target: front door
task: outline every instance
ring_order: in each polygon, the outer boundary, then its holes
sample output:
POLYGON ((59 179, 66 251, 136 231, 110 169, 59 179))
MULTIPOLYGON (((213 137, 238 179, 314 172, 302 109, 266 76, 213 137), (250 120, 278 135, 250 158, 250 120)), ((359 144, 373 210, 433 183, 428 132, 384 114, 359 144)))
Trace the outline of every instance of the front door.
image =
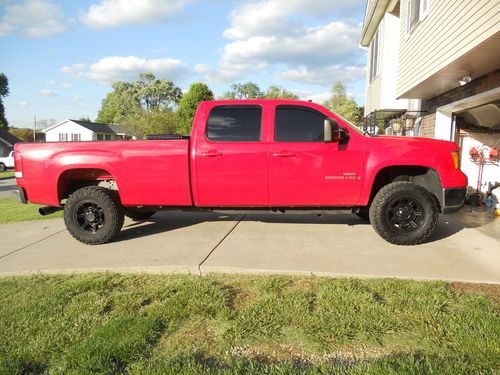
POLYGON ((326 115, 314 109, 289 105, 276 107, 274 123, 274 141, 269 144, 269 198, 270 206, 276 207, 287 206, 343 206, 356 205, 358 201, 362 183, 362 171, 363 155, 362 150, 358 148, 351 142, 344 144, 324 142, 324 122, 326 115))

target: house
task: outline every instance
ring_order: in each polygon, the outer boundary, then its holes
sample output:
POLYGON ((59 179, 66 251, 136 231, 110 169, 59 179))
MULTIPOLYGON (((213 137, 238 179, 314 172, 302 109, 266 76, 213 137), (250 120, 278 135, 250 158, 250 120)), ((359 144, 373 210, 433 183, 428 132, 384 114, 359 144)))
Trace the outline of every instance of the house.
POLYGON ((132 139, 121 126, 91 122, 87 121, 73 120, 68 119, 60 122, 44 130, 47 142, 85 141, 115 140, 132 139))
POLYGON ((500 147, 500 2, 496 0, 462 1, 449 0, 368 0, 359 45, 368 48, 368 57, 365 101, 366 131, 383 122, 387 133, 414 135, 454 141, 462 150, 461 168, 469 176, 469 184, 486 192, 489 183, 500 181, 500 169, 495 149, 500 147), (482 152, 486 165, 481 166, 481 158, 473 157, 474 149, 482 152), (414 121, 401 122, 401 118, 410 118, 414 121), (479 171, 484 168, 482 178, 479 171))
POLYGON ((22 141, 7 131, 3 129, 0 129, 0 157, 4 157, 9 155, 9 154, 13 149, 14 148, 14 144, 22 142, 22 141))

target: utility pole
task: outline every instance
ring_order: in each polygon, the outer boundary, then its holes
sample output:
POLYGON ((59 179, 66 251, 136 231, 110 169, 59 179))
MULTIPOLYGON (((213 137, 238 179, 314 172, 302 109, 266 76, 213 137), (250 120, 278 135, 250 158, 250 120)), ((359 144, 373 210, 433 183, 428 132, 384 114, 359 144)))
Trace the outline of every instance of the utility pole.
POLYGON ((37 124, 36 118, 36 114, 34 117, 34 129, 33 142, 36 143, 36 122, 37 124))

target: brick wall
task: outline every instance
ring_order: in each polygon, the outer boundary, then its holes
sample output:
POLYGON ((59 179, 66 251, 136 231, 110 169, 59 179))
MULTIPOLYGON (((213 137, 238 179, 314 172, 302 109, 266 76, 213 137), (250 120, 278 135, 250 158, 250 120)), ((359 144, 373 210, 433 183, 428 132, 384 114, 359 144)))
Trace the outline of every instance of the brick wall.
POLYGON ((437 114, 433 113, 423 117, 421 122, 420 125, 418 137, 423 137, 434 138, 435 132, 435 121, 436 115, 437 114))

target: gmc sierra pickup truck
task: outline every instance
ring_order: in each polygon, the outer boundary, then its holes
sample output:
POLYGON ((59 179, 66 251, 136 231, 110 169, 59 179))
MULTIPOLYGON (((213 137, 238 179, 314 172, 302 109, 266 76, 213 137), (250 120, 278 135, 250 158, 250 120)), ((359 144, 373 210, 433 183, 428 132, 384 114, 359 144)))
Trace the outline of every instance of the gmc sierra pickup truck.
POLYGON ((223 210, 318 211, 341 210, 353 213, 370 222, 380 237, 394 244, 411 245, 425 241, 437 226, 438 214, 458 208, 463 204, 468 178, 460 171, 458 147, 455 143, 430 139, 406 137, 370 136, 322 106, 310 102, 279 100, 246 100, 242 101, 210 101, 201 103, 194 118, 191 136, 173 135, 155 136, 147 140, 125 141, 19 144, 15 146, 15 172, 18 188, 14 191, 19 201, 47 205, 39 210, 42 215, 64 208, 64 218, 67 229, 78 241, 91 245, 107 243, 119 234, 126 215, 135 220, 145 220, 159 210, 174 209, 223 210))

